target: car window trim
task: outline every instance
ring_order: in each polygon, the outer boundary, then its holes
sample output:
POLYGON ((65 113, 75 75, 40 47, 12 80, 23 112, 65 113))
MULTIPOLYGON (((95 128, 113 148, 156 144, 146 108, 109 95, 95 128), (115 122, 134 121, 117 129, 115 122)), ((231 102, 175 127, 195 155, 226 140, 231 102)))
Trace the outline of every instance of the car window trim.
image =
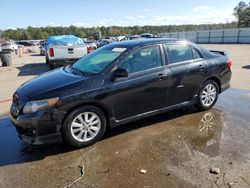
POLYGON ((194 59, 193 50, 192 53, 193 59, 191 60, 182 61, 170 64, 168 58, 168 53, 167 53, 165 48, 164 45, 178 45, 181 43, 177 42, 172 42, 170 43, 164 42, 163 41, 162 46, 164 52, 165 58, 165 64, 166 62, 165 66, 167 66, 177 64, 184 64, 188 62, 192 63, 197 61, 200 60, 198 61, 204 60, 204 59, 200 52, 193 46, 189 43, 186 44, 191 47, 192 50, 193 48, 199 53, 202 58, 196 59, 194 59))
MULTIPOLYGON (((189 44, 191 46, 192 50, 193 57, 194 59, 194 55, 193 50, 194 50, 199 54, 200 58, 197 59, 204 59, 204 58, 198 49, 197 49, 193 46, 189 44)), ((195 58, 194 60, 196 60, 195 58)))
POLYGON ((138 71, 139 72, 129 73, 129 76, 132 75, 146 71, 154 69, 161 67, 164 67, 164 62, 162 57, 163 55, 161 49, 161 44, 159 43, 155 44, 152 44, 146 45, 131 49, 125 56, 125 58, 124 56, 122 60, 120 60, 120 62, 115 66, 119 67, 119 64, 120 66, 123 62, 122 61, 126 58, 132 53, 136 50, 143 48, 157 46, 159 47, 160 57, 161 61, 161 65, 159 65, 159 66, 144 70, 138 71))
POLYGON ((164 69, 163 68, 162 64, 161 66, 159 66, 152 68, 144 70, 129 74, 128 78, 129 77, 136 76, 137 75, 141 75, 142 73, 154 71, 152 70, 156 69, 154 70, 162 68, 160 69, 164 69))
POLYGON ((141 71, 134 73, 130 74, 128 77, 124 78, 119 78, 116 80, 114 82, 115 85, 118 84, 131 81, 145 77, 149 76, 153 74, 157 74, 157 73, 162 71, 166 69, 165 68, 164 66, 159 66, 157 67, 156 67, 142 71, 141 71), (142 74, 146 71, 146 72, 150 72, 149 73, 145 75, 146 74, 142 74), (156 69, 155 70, 155 71, 152 70, 156 69))

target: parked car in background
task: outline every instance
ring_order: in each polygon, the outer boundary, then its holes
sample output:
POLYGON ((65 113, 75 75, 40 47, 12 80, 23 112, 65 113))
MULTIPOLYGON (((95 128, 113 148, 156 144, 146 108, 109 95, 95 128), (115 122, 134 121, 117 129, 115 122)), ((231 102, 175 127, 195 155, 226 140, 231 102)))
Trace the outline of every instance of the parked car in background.
POLYGON ((63 66, 68 64, 72 64, 88 53, 87 46, 83 41, 82 39, 77 37, 73 35, 62 35, 60 36, 52 36, 48 37, 47 43, 45 47, 46 64, 50 65, 50 69, 53 69, 57 67, 63 66))
POLYGON ((31 40, 29 41, 35 45, 40 45, 41 41, 44 41, 42 40, 31 40))
POLYGON ((133 35, 129 37, 129 41, 130 40, 140 39, 142 37, 139 35, 133 35))
POLYGON ((40 46, 39 47, 40 51, 40 55, 45 55, 45 49, 46 41, 40 41, 40 46))
POLYGON ((153 38, 154 35, 149 33, 144 33, 139 36, 142 38, 153 38))
POLYGON ((32 42, 25 40, 21 40, 23 41, 16 41, 16 43, 24 46, 34 46, 36 45, 32 42))
POLYGON ((157 35, 155 35, 148 33, 144 33, 139 36, 142 38, 162 38, 157 35))
POLYGON ((87 46, 94 50, 97 49, 97 43, 93 40, 86 40, 85 43, 87 46))
POLYGON ((4 50, 9 50, 13 51, 18 50, 18 45, 14 42, 6 42, 1 45, 3 51, 4 50))
POLYGON ((106 45, 110 44, 114 42, 112 39, 103 39, 98 43, 97 44, 98 48, 99 48, 106 45))
POLYGON ((119 36, 115 38, 118 40, 116 41, 124 41, 128 40, 128 37, 126 36, 119 36))
POLYGON ((20 86, 13 95, 13 102, 10 111, 12 120, 20 137, 25 141, 31 144, 41 144, 64 141, 75 147, 82 147, 91 145, 100 139, 108 127, 114 127, 166 111, 189 106, 194 106, 201 110, 208 110, 214 106, 220 93, 224 91, 230 87, 231 71, 231 62, 225 52, 217 51, 210 51, 190 42, 171 39, 143 39, 113 43, 98 49, 80 59, 75 64, 46 73, 31 80, 20 86))

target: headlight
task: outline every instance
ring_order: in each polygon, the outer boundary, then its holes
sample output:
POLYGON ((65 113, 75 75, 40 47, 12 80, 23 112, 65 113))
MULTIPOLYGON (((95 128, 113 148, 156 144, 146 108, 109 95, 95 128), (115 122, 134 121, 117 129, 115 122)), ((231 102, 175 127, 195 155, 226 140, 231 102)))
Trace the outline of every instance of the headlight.
POLYGON ((50 98, 52 99, 48 99, 36 101, 27 102, 24 107, 23 109, 23 113, 33 113, 38 111, 39 110, 45 109, 53 106, 56 105, 59 99, 60 98, 50 98))

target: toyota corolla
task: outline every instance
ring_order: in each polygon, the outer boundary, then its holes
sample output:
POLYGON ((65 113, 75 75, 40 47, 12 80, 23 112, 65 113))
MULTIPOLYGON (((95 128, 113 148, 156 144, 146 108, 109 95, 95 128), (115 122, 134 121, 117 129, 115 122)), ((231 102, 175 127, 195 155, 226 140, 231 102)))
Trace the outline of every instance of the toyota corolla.
POLYGON ((194 106, 201 110, 207 110, 213 107, 218 98, 219 94, 230 87, 231 71, 231 62, 225 52, 219 51, 210 51, 190 42, 171 39, 144 39, 114 43, 103 47, 85 56, 72 65, 54 70, 43 74, 21 85, 13 95, 13 102, 10 111, 12 121, 21 139, 34 145, 64 141, 75 147, 83 147, 91 145, 100 139, 108 127, 125 126, 129 122, 170 110, 190 106, 194 106))

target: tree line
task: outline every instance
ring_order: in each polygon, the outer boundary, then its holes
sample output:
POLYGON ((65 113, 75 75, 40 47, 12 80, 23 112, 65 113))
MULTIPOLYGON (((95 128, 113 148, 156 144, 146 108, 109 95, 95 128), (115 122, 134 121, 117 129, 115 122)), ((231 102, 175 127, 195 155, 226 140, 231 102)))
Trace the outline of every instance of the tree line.
POLYGON ((158 26, 140 26, 122 27, 118 26, 102 27, 96 27, 88 28, 71 26, 69 27, 29 27, 25 29, 18 28, 14 30, 15 29, 9 29, 2 32, 2 38, 16 40, 22 40, 41 39, 45 39, 49 36, 54 35, 65 35, 72 34, 81 38, 91 38, 96 39, 98 34, 101 33, 103 38, 106 38, 112 36, 134 35, 138 34, 147 33, 151 33, 157 35, 161 33, 170 32, 192 31, 197 30, 206 30, 219 29, 236 28, 238 23, 232 22, 234 23, 220 24, 213 24, 191 25, 180 25, 158 26))
POLYGON ((9 29, 4 31, 0 31, 0 38, 16 40, 44 39, 45 39, 49 36, 54 35, 63 35, 72 34, 77 36, 81 38, 90 38, 97 39, 98 33, 101 33, 103 38, 106 38, 111 36, 132 35, 146 33, 151 33, 156 35, 160 33, 173 32, 189 31, 206 30, 225 29, 241 27, 250 27, 250 3, 248 4, 242 1, 234 8, 234 15, 237 19, 237 22, 228 23, 212 24, 207 24, 195 25, 191 24, 187 25, 173 25, 151 26, 137 26, 123 27, 119 26, 101 27, 95 27, 89 28, 72 26, 66 27, 32 27, 30 26, 24 29, 20 28, 14 29, 9 29))

